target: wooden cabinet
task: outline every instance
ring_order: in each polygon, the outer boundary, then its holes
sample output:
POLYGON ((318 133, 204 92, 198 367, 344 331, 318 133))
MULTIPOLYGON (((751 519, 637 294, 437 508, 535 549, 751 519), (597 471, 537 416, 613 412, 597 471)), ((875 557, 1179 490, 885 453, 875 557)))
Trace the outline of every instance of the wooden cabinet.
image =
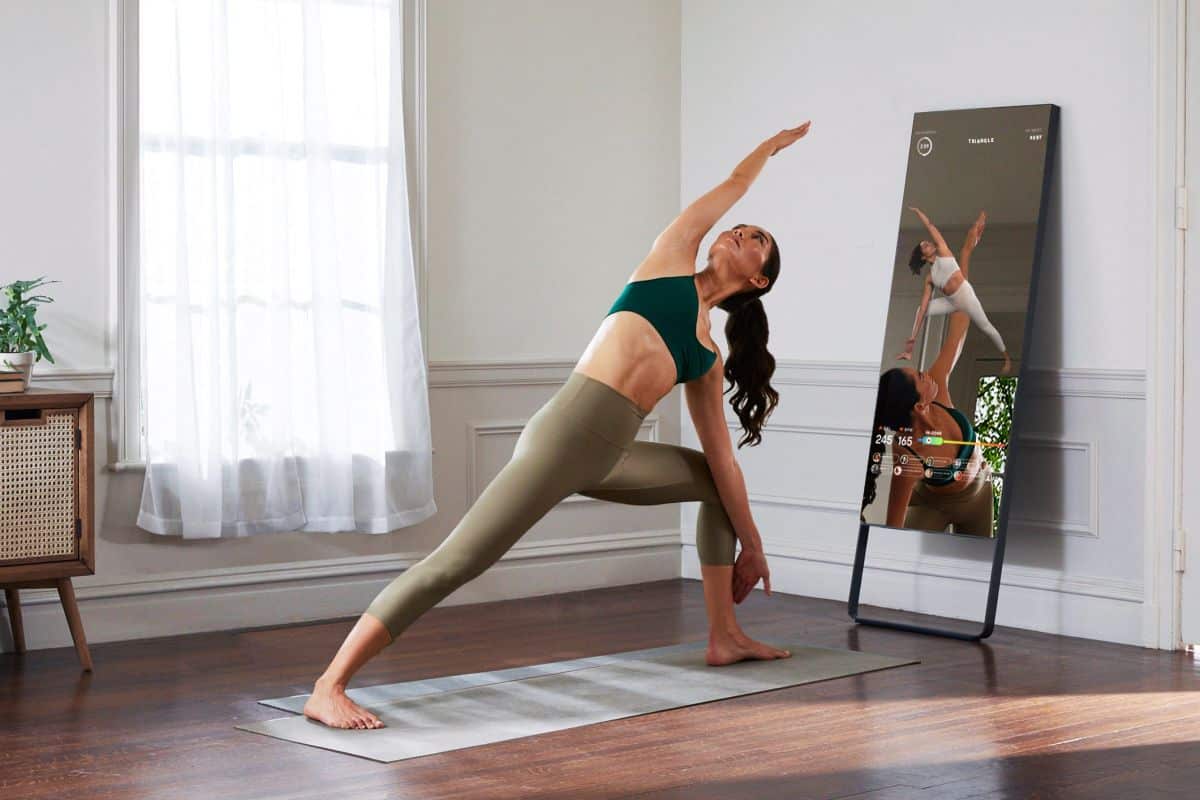
POLYGON ((22 653, 25 647, 18 590, 25 588, 57 588, 83 669, 91 671, 91 661, 71 581, 72 576, 94 574, 94 399, 91 393, 65 392, 30 387, 25 393, 0 394, 0 584, 3 588, 17 651, 22 653))

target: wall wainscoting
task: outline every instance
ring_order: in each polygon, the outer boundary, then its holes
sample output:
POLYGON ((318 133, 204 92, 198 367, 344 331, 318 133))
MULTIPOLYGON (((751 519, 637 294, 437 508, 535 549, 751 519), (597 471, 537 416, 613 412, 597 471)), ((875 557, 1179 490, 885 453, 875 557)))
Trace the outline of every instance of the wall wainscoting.
MULTIPOLYGON (((1144 468, 1145 375, 1140 371, 1033 369, 1021 393, 1021 414, 1027 414, 1025 478, 1012 480, 1015 502, 998 624, 1140 645, 1144 594, 1141 565, 1144 468)), ((782 402, 768 424, 761 447, 739 450, 756 517, 771 559, 773 588, 779 592, 844 600, 848 590, 867 436, 878 367, 872 363, 780 361, 774 381, 782 402)), ((310 560, 105 580, 104 574, 80 580, 77 593, 90 640, 96 642, 356 616, 381 587, 423 554, 414 552, 383 556, 310 560)), ((489 571, 448 598, 446 604, 472 603, 674 578, 700 579, 693 541, 696 503, 660 509, 618 506, 573 495, 489 571)), ((429 367, 434 424, 441 437, 439 474, 458 478, 439 487, 439 506, 461 513, 502 466, 529 415, 569 376, 573 360, 441 363, 429 367)), ((982 616, 990 543, 883 529, 874 531, 862 599, 871 605, 971 619, 982 616)), ((71 641, 55 594, 46 589, 22 592, 30 648, 68 646, 71 641)), ((45 372, 34 384, 96 392, 98 398, 111 398, 112 369, 45 372)), ((642 439, 676 441, 684 404, 674 392, 646 419, 642 439)), ((684 425, 683 444, 698 448, 691 425, 684 425)), ((5 626, 0 623, 0 650, 12 646, 5 626)))
MULTIPOLYGON (((89 643, 357 617, 386 584, 424 554, 400 553, 383 556, 322 560, 160 574, 151 577, 120 579, 77 586, 76 593, 89 643)), ((518 542, 492 569, 448 596, 441 606, 469 604, 677 578, 679 531, 671 529, 518 542)), ((38 589, 21 591, 28 649, 71 646, 71 638, 55 591, 38 589)), ((0 625, 0 652, 12 651, 13 643, 6 625, 0 625)))

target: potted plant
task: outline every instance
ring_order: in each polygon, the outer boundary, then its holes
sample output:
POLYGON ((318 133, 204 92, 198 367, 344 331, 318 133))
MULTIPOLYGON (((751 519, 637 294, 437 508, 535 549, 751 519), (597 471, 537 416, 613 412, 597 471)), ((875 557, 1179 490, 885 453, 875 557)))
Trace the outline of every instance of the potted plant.
POLYGON ((0 288, 3 293, 3 303, 0 307, 0 391, 24 391, 29 386, 33 361, 44 359, 54 363, 41 334, 46 325, 36 323, 37 303, 53 302, 52 298, 42 295, 27 295, 30 291, 47 283, 54 283, 59 281, 44 281, 44 276, 34 281, 15 281, 0 288), (20 388, 9 388, 19 382, 20 388))

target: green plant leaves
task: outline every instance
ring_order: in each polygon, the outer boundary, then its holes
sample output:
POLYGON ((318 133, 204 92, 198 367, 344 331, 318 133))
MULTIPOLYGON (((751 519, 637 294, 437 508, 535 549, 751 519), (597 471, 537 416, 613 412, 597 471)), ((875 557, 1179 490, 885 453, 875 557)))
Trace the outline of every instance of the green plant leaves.
POLYGON ((26 296, 28 292, 43 285, 60 281, 46 281, 43 276, 31 281, 15 281, 0 288, 6 300, 6 304, 0 308, 0 351, 13 352, 35 352, 38 361, 44 359, 54 364, 41 332, 47 325, 37 323, 36 314, 38 304, 53 302, 51 297, 42 294, 26 296))
MULTIPOLYGON (((984 441, 1009 443, 1012 424, 1012 414, 1018 378, 1011 376, 987 376, 980 378, 976 406, 976 418, 975 427, 978 439, 984 441)), ((993 534, 997 530, 999 522, 999 506, 1002 493, 1007 451, 1007 447, 997 448, 982 448, 982 453, 993 469, 993 534)))

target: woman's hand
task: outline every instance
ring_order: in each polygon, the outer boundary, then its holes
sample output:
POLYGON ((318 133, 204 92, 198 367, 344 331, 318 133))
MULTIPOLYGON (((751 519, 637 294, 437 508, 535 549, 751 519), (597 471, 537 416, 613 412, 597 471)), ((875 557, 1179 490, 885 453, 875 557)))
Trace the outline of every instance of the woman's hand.
POLYGON ((786 129, 772 137, 768 141, 771 145, 771 151, 769 155, 773 155, 805 136, 809 129, 812 120, 810 120, 793 129, 786 129))
POLYGON ((764 551, 760 548, 748 548, 743 547, 740 552, 735 562, 733 573, 733 599, 735 603, 741 603, 755 587, 761 577, 763 581, 766 594, 770 597, 771 591, 769 571, 764 551))
POLYGON ((914 206, 909 206, 910 210, 916 213, 923 223, 928 224, 929 220, 925 213, 919 208, 914 206))

